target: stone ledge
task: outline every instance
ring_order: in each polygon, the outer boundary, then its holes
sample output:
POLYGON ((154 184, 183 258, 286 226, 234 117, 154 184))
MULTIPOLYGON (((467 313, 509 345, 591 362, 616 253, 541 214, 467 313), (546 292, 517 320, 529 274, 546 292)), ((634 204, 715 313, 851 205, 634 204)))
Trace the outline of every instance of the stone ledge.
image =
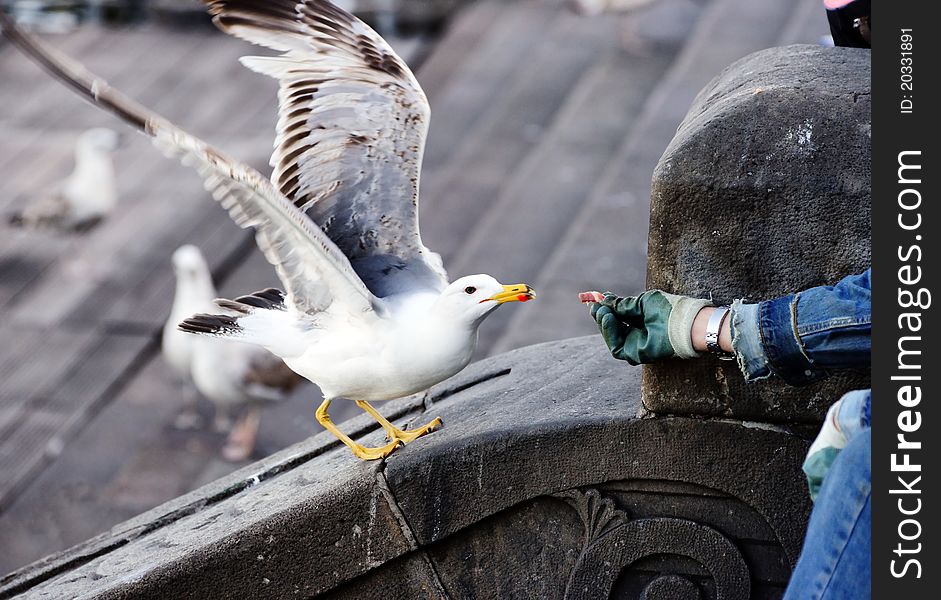
MULTIPOLYGON (((361 463, 323 434, 116 527, 112 532, 3 579, 0 598, 23 592, 25 597, 150 598, 311 597, 331 592, 332 597, 379 598, 381 590, 410 590, 431 597, 463 596, 460 590, 473 585, 475 597, 496 597, 486 581, 512 596, 511 586, 526 583, 508 573, 501 580, 485 570, 454 568, 453 554, 475 538, 477 528, 495 527, 503 534, 486 536, 475 557, 502 556, 501 568, 530 569, 512 560, 516 548, 533 545, 506 517, 514 511, 549 510, 539 521, 568 522, 564 538, 578 544, 535 576, 554 597, 566 597, 565 581, 596 581, 604 589, 613 573, 567 560, 583 540, 577 515, 600 502, 625 515, 617 525, 647 531, 710 530, 748 558, 755 585, 781 586, 798 553, 808 506, 799 465, 807 442, 774 428, 744 427, 741 423, 680 418, 641 418, 638 370, 610 358, 597 335, 526 348, 478 363, 427 395, 386 404, 384 412, 417 423, 440 414, 445 428, 395 453, 385 463, 361 463), (744 515, 731 521, 721 515, 733 512, 744 515), (661 496, 675 500, 646 502, 661 496)), ((722 587, 741 575, 736 562, 719 564, 695 555, 709 567, 702 574, 679 558, 662 568, 722 587)), ((664 551, 696 554, 700 546, 670 543, 664 551)), ((657 553, 666 540, 652 536, 640 556, 657 553)), ((355 420, 351 432, 370 429, 364 420, 355 420)), ((365 440, 378 443, 381 432, 372 431, 365 440)), ((648 577, 648 567, 629 577, 648 577)))

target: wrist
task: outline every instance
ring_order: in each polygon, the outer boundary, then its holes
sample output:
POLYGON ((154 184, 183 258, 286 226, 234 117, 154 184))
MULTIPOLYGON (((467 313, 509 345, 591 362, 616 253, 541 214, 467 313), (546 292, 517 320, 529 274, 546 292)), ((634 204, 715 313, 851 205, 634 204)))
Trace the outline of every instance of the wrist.
POLYGON ((715 307, 704 307, 699 312, 694 319, 690 333, 692 344, 695 350, 699 352, 706 352, 705 332, 707 324, 712 315, 715 311, 715 307))
MULTIPOLYGON (((707 326, 709 321, 717 307, 708 306, 701 309, 694 319, 690 331, 690 335, 693 347, 698 352, 707 352, 706 335, 707 326)), ((719 331, 719 347, 725 352, 732 353, 730 316, 725 318, 719 331)))

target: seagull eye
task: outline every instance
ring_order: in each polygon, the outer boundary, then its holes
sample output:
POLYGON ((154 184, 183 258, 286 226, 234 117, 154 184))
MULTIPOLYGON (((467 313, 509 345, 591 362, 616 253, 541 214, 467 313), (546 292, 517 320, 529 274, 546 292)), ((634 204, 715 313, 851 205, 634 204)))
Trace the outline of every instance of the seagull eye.
POLYGON ((470 295, 474 294, 477 290, 478 289, 472 286, 469 286, 464 289, 465 293, 466 293, 470 295))

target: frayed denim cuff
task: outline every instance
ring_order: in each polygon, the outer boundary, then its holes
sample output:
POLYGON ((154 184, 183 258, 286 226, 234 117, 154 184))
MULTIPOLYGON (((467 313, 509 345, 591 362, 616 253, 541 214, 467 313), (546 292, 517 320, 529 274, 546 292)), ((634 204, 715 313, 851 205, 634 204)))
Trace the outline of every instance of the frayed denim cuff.
POLYGON ((759 304, 746 304, 742 299, 734 301, 731 307, 731 325, 732 346, 739 368, 747 382, 766 378, 770 376, 771 372, 768 365, 768 360, 761 342, 759 326, 759 304))
POLYGON ((815 370, 814 366, 803 347, 797 332, 797 308, 799 293, 759 303, 758 323, 761 342, 771 370, 790 385, 803 385, 825 377, 825 373, 815 370))

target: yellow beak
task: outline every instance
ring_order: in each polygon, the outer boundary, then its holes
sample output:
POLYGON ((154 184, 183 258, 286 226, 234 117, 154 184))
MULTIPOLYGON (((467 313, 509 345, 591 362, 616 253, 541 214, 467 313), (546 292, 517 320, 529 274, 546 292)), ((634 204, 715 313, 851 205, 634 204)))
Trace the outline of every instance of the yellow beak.
POLYGON ((521 283, 522 284, 506 285, 503 286, 504 291, 498 293, 483 301, 494 301, 499 304, 518 301, 521 302, 532 300, 536 297, 534 290, 527 284, 521 283))

